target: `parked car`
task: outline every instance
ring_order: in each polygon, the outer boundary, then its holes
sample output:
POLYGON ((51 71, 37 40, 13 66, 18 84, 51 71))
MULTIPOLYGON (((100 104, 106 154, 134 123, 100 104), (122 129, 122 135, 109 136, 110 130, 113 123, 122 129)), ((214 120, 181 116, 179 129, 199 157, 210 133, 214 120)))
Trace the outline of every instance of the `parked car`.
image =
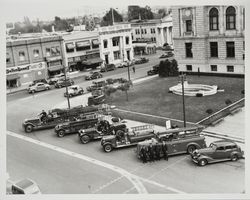
POLYGON ((149 70, 147 73, 147 75, 150 75, 148 76, 153 75, 160 73, 159 72, 159 65, 157 65, 153 66, 153 69, 149 70))
POLYGON ((167 53, 165 53, 163 54, 158 58, 168 58, 169 57, 167 53))
POLYGON ((59 79, 55 84, 55 87, 58 88, 69 86, 73 85, 74 83, 75 82, 71 79, 65 79, 67 80, 63 79, 59 79))
POLYGON ((33 93, 37 92, 51 89, 51 86, 48 84, 40 82, 37 82, 39 83, 34 83, 36 84, 32 85, 29 87, 27 89, 29 93, 33 93))
POLYGON ((142 58, 136 59, 134 63, 137 64, 141 64, 149 62, 149 59, 144 57, 140 57, 142 58))
POLYGON ((64 95, 66 98, 67 96, 71 97, 79 95, 82 95, 84 92, 83 88, 77 85, 72 85, 74 86, 70 86, 68 89, 68 93, 65 92, 64 95))
POLYGON ((125 61, 123 62, 118 65, 117 64, 117 68, 122 68, 127 67, 132 65, 132 61, 125 61))
POLYGON ((94 81, 92 82, 93 84, 87 87, 86 90, 90 92, 94 91, 95 90, 102 89, 107 83, 105 81, 101 81, 97 82, 94 81))
MULTIPOLYGON (((25 194, 23 195, 30 194, 41 194, 41 191, 38 185, 33 180, 26 178, 13 183, 8 184, 10 188, 7 188, 7 194, 25 194)), ((9 182, 7 179, 7 183, 9 182)))
POLYGON ((93 72, 93 73, 87 76, 85 76, 85 80, 90 80, 100 78, 104 77, 103 76, 100 72, 93 72))
POLYGON ((51 85, 54 84, 59 80, 63 78, 65 78, 65 74, 63 73, 56 75, 52 78, 49 79, 49 83, 47 83, 51 85))
POLYGON ((115 70, 116 68, 114 64, 107 64, 105 67, 101 68, 100 72, 103 72, 115 70))
POLYGON ((210 144, 208 148, 198 149, 200 150, 195 150, 191 155, 192 160, 198 165, 200 166, 204 166, 208 164, 208 163, 212 163, 226 161, 230 160, 232 161, 236 161, 241 158, 243 157, 244 153, 238 145, 234 142, 226 140, 220 140, 214 142, 210 144))
POLYGON ((49 82, 45 79, 40 79, 38 80, 34 80, 29 86, 29 87, 33 86, 37 83, 41 82, 42 83, 49 84, 49 82))

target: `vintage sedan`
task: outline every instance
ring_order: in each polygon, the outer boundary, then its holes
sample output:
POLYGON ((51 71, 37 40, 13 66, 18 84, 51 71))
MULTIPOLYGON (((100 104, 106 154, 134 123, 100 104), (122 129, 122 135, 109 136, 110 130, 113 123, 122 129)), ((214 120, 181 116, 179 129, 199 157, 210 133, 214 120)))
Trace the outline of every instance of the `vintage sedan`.
POLYGON ((51 89, 51 86, 48 84, 41 82, 37 82, 39 83, 34 83, 36 84, 32 85, 29 87, 27 89, 29 93, 33 93, 37 92, 51 89))
POLYGON ((72 85, 74 86, 70 86, 68 89, 68 94, 66 91, 64 94, 65 97, 68 97, 66 96, 71 97, 79 95, 82 95, 84 92, 83 88, 77 85, 72 85))
POLYGON ((85 80, 91 80, 101 78, 104 76, 99 72, 93 72, 89 75, 85 76, 85 80))
POLYGON ((70 79, 65 79, 67 80, 63 79, 58 80, 55 84, 55 87, 58 88, 69 86, 73 85, 74 83, 74 81, 70 79))
POLYGON ((211 143, 209 147, 197 150, 191 153, 191 157, 193 161, 194 162, 200 166, 204 166, 209 163, 221 162, 230 160, 232 161, 236 161, 241 158, 243 157, 244 153, 241 149, 235 142, 225 140, 222 140, 218 141, 211 143))

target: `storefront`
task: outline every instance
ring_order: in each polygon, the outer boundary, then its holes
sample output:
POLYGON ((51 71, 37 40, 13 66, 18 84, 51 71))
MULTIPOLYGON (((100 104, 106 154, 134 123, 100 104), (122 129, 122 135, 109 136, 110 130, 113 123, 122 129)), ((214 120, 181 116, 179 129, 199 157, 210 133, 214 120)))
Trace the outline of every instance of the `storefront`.
POLYGON ((64 67, 62 63, 62 58, 61 56, 57 56, 57 57, 46 58, 47 63, 48 67, 48 75, 49 77, 53 77, 54 75, 59 74, 64 72, 64 67))
POLYGON ((19 87, 20 86, 24 84, 27 84, 35 80, 46 79, 47 75, 46 70, 46 66, 45 62, 41 62, 37 63, 34 63, 26 65, 11 67, 7 68, 6 71, 6 82, 7 88, 19 87))
POLYGON ((133 42, 133 46, 135 55, 140 55, 147 54, 145 55, 151 54, 155 54, 156 52, 156 44, 152 43, 145 43, 137 42, 133 42))

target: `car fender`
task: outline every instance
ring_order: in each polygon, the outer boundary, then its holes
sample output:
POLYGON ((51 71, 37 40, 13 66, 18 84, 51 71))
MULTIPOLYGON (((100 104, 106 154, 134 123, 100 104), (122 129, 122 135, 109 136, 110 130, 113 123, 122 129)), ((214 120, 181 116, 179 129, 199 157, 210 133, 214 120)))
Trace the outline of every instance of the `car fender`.
POLYGON ((187 148, 192 145, 196 147, 198 149, 202 148, 200 146, 200 145, 194 142, 191 142, 187 144, 186 147, 187 148))
POLYGON ((101 144, 103 145, 101 146, 104 146, 108 144, 109 144, 113 147, 115 146, 110 142, 105 142, 101 144))
POLYGON ((35 124, 34 124, 30 122, 25 123, 25 121, 23 124, 24 126, 31 125, 34 127, 35 127, 35 124))
POLYGON ((209 162, 214 160, 214 159, 208 156, 202 155, 200 155, 197 159, 198 161, 202 159, 205 159, 209 162))
POLYGON ((230 157, 230 159, 232 155, 237 155, 239 159, 240 158, 244 155, 241 154, 237 151, 233 151, 232 153, 231 151, 230 157))

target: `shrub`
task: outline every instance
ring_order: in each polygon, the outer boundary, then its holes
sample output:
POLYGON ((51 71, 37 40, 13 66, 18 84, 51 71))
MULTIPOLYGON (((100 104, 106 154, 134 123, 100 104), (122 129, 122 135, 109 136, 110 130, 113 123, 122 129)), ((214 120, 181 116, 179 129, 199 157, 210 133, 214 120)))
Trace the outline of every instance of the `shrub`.
POLYGON ((212 114, 213 112, 213 110, 211 109, 207 109, 206 112, 208 114, 212 114))
POLYGON ((243 89, 241 92, 241 94, 245 94, 245 90, 243 89))
POLYGON ((106 80, 107 84, 113 84, 114 83, 114 79, 110 78, 109 78, 107 79, 106 80))
POLYGON ((226 105, 228 105, 232 104, 232 101, 230 99, 226 99, 225 102, 226 105))
POLYGON ((204 95, 201 93, 196 93, 196 97, 202 97, 204 95))

